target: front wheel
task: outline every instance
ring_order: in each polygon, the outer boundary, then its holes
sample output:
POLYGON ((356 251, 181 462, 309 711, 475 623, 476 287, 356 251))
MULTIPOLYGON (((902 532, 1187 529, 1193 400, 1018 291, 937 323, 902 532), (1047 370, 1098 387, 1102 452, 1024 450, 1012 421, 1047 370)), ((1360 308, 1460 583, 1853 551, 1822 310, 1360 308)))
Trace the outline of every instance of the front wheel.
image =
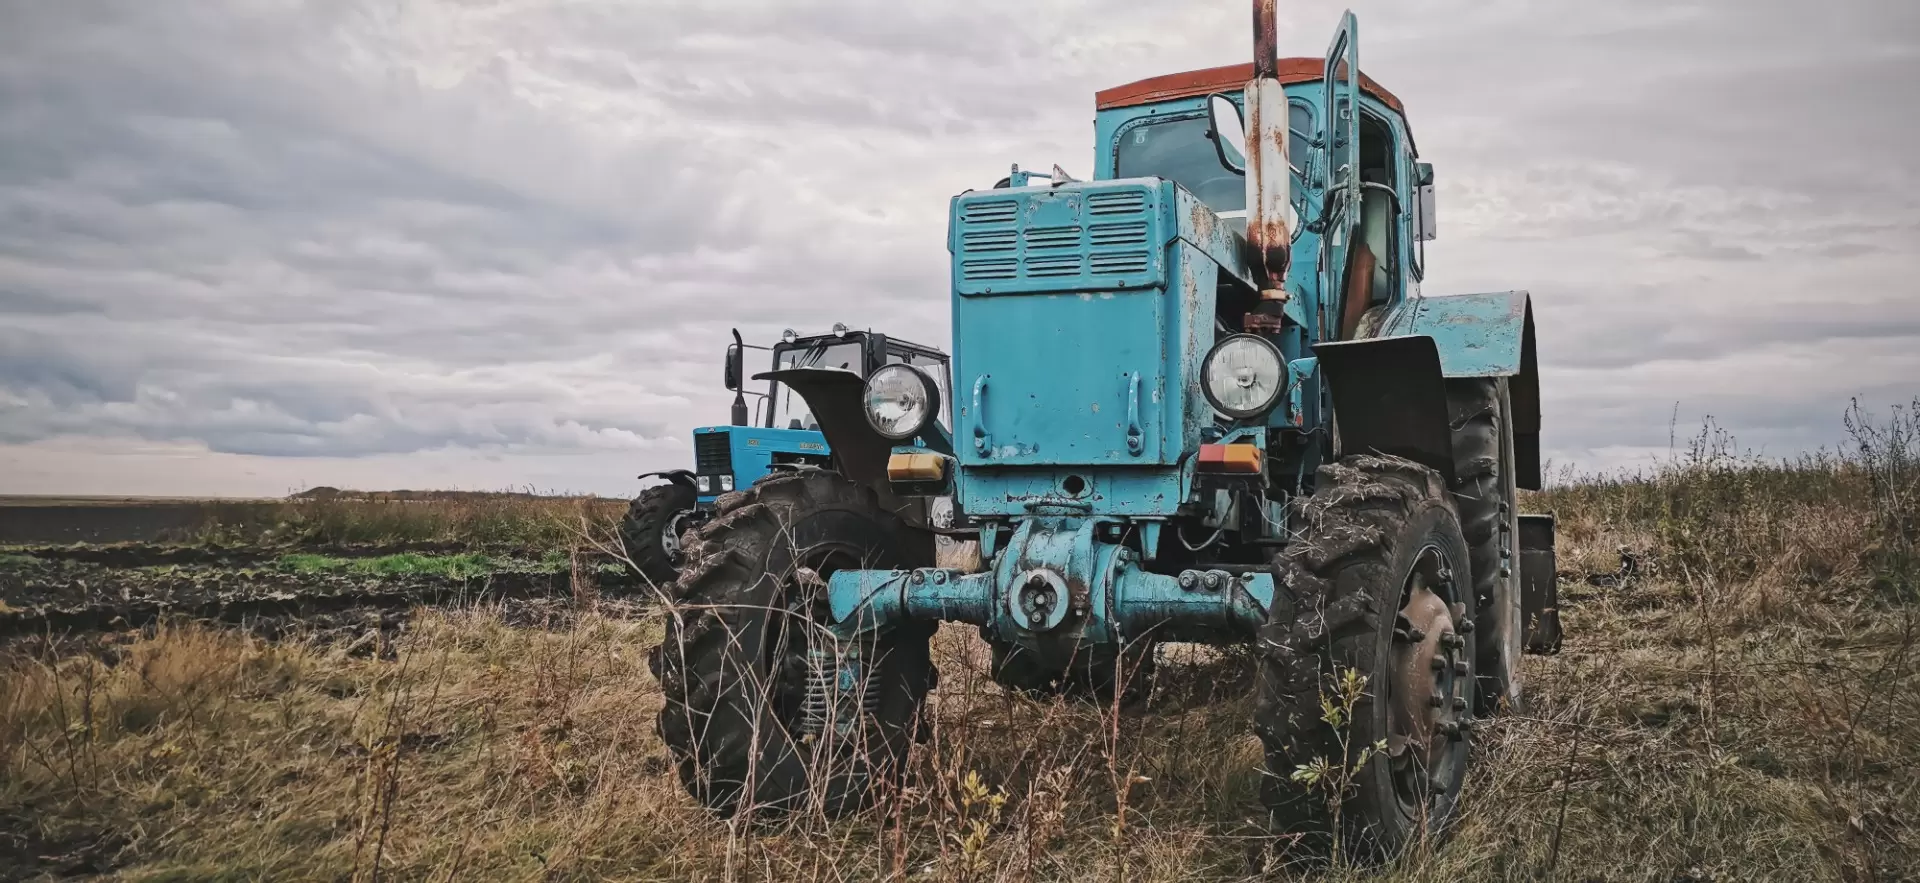
POLYGON ((898 774, 921 721, 923 700, 935 677, 929 651, 932 624, 908 623, 858 647, 859 669, 850 690, 842 687, 834 640, 824 629, 830 618, 823 586, 836 569, 927 566, 932 560, 932 535, 912 529, 880 506, 874 492, 830 471, 811 470, 768 478, 743 492, 722 496, 714 519, 691 533, 677 600, 650 663, 667 699, 657 724, 688 792, 716 813, 729 816, 749 809, 793 810, 813 802, 830 815, 866 806, 878 787, 898 774), (823 726, 823 708, 849 709, 823 726))
POLYGON ((663 587, 675 580, 682 562, 682 536, 696 507, 697 495, 693 486, 679 482, 671 482, 644 490, 631 504, 620 526, 620 538, 631 568, 655 586, 663 587))
POLYGON ((1363 862, 1391 857, 1419 838, 1444 832, 1452 817, 1467 766, 1475 681, 1473 632, 1464 624, 1471 592, 1468 549, 1443 478, 1428 468, 1397 458, 1359 455, 1319 468, 1315 494, 1295 506, 1297 541, 1278 560, 1282 593, 1259 637, 1263 653, 1255 726, 1268 754, 1264 795, 1279 834, 1296 835, 1316 856, 1331 851, 1363 862))

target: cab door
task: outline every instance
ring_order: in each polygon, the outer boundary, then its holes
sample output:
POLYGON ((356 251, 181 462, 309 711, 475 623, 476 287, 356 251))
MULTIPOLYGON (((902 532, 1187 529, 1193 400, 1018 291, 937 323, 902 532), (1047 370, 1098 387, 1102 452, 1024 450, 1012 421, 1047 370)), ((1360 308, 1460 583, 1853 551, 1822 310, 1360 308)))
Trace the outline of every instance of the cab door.
POLYGON ((1326 227, 1321 231, 1320 290, 1320 327, 1325 338, 1337 338, 1353 231, 1359 223, 1362 192, 1359 164, 1359 65, 1357 43, 1357 19, 1350 10, 1343 14, 1324 60, 1321 141, 1325 150, 1319 170, 1319 188, 1324 202, 1320 212, 1326 227))

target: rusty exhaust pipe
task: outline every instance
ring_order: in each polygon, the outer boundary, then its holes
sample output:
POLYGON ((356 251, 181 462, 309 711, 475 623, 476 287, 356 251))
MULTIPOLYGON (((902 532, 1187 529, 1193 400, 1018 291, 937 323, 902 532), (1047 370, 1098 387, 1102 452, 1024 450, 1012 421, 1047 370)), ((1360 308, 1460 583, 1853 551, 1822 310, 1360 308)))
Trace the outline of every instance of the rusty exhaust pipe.
POLYGON ((1254 50, 1254 77, 1243 87, 1246 112, 1246 172, 1247 234, 1252 270, 1263 301, 1284 302, 1288 296, 1284 286, 1295 222, 1291 201, 1290 161, 1288 155, 1288 108, 1283 86, 1278 80, 1276 0, 1253 0, 1254 50))

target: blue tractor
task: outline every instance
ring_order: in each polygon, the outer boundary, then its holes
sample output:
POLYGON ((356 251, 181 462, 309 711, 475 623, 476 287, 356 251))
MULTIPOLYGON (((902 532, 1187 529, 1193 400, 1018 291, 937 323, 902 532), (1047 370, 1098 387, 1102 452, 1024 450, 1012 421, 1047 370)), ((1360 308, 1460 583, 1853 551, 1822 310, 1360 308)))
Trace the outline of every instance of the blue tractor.
POLYGON ((886 364, 910 364, 945 384, 948 380, 948 357, 941 351, 897 338, 836 324, 830 334, 801 337, 789 329, 772 348, 745 345, 736 329, 726 357, 725 384, 735 394, 730 425, 694 429, 694 469, 665 470, 641 474, 639 479, 664 478, 665 482, 645 490, 631 502, 619 532, 633 570, 656 585, 667 585, 676 579, 682 560, 681 540, 685 532, 707 521, 720 495, 746 488, 770 474, 830 465, 829 445, 805 399, 777 380, 768 380, 763 392, 750 392, 744 380, 745 351, 751 349, 771 352, 773 369, 835 370, 861 379, 886 364), (745 396, 756 395, 758 404, 750 410, 745 396))
POLYGON ((1001 186, 956 195, 948 208, 953 338, 952 430, 938 420, 949 391, 941 378, 911 365, 887 365, 867 377, 798 367, 765 374, 805 397, 832 447, 831 468, 771 478, 717 505, 714 518, 691 535, 676 615, 652 661, 668 698, 657 722, 689 792, 717 812, 802 805, 850 811, 886 793, 923 721, 924 699, 936 681, 928 640, 942 620, 976 625, 993 652, 995 677, 1012 689, 1091 693, 1124 700, 1165 641, 1249 645, 1259 668, 1252 725, 1266 747, 1264 800, 1276 830, 1355 855, 1385 856, 1447 828, 1458 800, 1476 721, 1520 702, 1522 645, 1555 646, 1550 518, 1518 515, 1515 488, 1540 485, 1540 397, 1530 296, 1518 291, 1438 297, 1423 294, 1424 243, 1435 238, 1433 167, 1419 160, 1402 102, 1360 72, 1357 21, 1345 15, 1324 58, 1276 58, 1273 0, 1254 0, 1255 62, 1132 82, 1097 94, 1092 181, 1014 171, 1001 186), (978 541, 977 567, 936 566, 932 549, 942 533, 978 541))

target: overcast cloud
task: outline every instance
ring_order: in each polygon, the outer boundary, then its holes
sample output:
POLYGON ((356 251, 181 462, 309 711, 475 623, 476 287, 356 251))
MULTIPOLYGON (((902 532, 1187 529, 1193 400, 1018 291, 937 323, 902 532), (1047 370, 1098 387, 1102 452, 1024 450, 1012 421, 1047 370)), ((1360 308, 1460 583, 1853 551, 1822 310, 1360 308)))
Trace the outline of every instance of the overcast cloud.
MULTIPOLYGON (((636 472, 687 464, 691 428, 726 420, 719 359, 730 326, 757 340, 843 321, 943 345, 948 337, 944 234, 947 197, 995 181, 1010 163, 1090 169, 1093 90, 1142 77, 1248 59, 1251 46, 1244 0, 971 0, 967 3, 570 1, 466 2, 0 0, 0 493, 277 494, 309 485, 567 489, 631 494, 636 472)), ((1920 393, 1920 97, 1920 2, 1404 0, 1360 5, 1362 66, 1406 101, 1422 155, 1438 167, 1441 238, 1430 246, 1427 293, 1530 289, 1539 321, 1549 458, 1606 468, 1665 451, 1676 414, 1683 435, 1709 413, 1746 443, 1778 455, 1836 442, 1849 396, 1879 408, 1920 393)), ((1342 7, 1282 3, 1282 51, 1318 56, 1342 7)))

